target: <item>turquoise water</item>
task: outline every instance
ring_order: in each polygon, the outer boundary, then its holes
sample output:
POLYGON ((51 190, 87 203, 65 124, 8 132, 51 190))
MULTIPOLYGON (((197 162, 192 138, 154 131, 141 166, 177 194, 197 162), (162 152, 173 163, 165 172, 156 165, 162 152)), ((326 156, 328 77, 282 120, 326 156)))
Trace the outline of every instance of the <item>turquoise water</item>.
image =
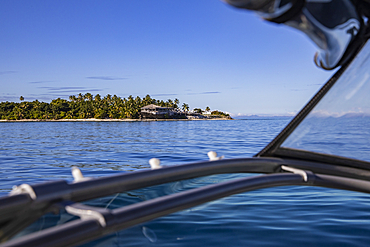
MULTIPOLYGON (((95 177, 149 168, 148 160, 154 157, 159 158, 163 165, 170 165, 207 160, 207 152, 212 150, 228 158, 250 157, 262 149, 289 122, 289 118, 271 118, 228 121, 187 121, 165 122, 32 122, 0 123, 0 153, 1 171, 0 194, 5 195, 11 190, 12 186, 24 183, 34 183, 62 178, 71 181, 70 166, 79 166, 85 176, 95 177)), ((232 196, 180 212, 113 234, 85 246, 368 246, 370 241, 370 197, 365 194, 321 188, 288 186, 248 192, 232 196)), ((218 182, 244 175, 220 175, 184 181, 133 191, 91 201, 88 204, 115 208, 183 190, 218 182)), ((56 223, 71 220, 70 216, 65 214, 57 216, 47 215, 26 230, 33 231, 47 227, 56 223)))

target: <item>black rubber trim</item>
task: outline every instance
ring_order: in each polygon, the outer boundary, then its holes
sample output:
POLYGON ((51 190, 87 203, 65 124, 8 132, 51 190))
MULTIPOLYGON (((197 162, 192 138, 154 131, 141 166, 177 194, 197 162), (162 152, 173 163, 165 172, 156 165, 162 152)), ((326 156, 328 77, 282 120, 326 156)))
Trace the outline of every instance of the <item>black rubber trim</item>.
POLYGON ((342 166, 361 169, 370 170, 370 162, 339 156, 308 151, 284 147, 279 147, 281 148, 277 149, 274 155, 280 158, 292 158, 296 160, 308 161, 322 163, 330 164, 334 166, 342 166))

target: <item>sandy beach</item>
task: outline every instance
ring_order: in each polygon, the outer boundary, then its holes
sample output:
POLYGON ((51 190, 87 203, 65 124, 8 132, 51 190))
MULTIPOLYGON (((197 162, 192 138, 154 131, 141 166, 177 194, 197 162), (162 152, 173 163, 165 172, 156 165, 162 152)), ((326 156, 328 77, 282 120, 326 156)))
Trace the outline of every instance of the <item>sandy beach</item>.
POLYGON ((12 120, 0 120, 0 122, 140 122, 161 121, 190 121, 209 120, 231 120, 233 119, 223 118, 212 118, 206 119, 208 118, 196 119, 102 119, 91 118, 87 119, 37 119, 32 119, 12 120))

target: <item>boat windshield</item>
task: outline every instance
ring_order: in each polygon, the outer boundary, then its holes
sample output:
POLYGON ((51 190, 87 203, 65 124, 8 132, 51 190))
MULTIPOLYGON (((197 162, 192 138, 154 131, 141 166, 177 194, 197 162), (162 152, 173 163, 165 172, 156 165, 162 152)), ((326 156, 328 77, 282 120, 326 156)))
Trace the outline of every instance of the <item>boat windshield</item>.
POLYGON ((368 42, 353 61, 346 71, 336 82, 328 92, 282 144, 281 147, 285 148, 312 151, 317 153, 333 155, 366 161, 370 161, 370 99, 369 95, 370 91, 370 42, 368 42))

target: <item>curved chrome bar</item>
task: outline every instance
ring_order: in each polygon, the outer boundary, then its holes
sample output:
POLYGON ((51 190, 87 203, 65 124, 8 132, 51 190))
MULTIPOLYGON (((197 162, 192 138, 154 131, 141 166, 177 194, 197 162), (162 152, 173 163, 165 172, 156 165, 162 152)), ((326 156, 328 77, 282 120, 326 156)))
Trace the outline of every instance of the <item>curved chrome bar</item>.
MULTIPOLYGON (((265 175, 248 178, 244 178, 203 187, 161 197, 113 210, 105 210, 101 217, 104 217, 105 227, 100 223, 101 219, 91 218, 77 220, 22 237, 8 242, 0 246, 71 246, 78 245, 116 231, 125 229, 138 224, 179 211, 228 196, 244 192, 271 187, 293 185, 307 185, 334 188, 370 193, 370 182, 366 181, 327 175, 317 175, 305 170, 307 177, 307 183, 300 174, 286 173, 265 175)), ((94 210, 94 207, 89 207, 88 210, 94 210)), ((99 211, 99 207, 95 210, 99 211)))
POLYGON ((31 234, 25 236, 3 244, 2 247, 11 246, 73 246, 122 229, 166 215, 224 197, 234 194, 268 187, 290 185, 300 185, 304 184, 302 176, 294 174, 273 174, 249 178, 245 178, 213 185, 211 185, 157 198, 121 208, 120 209, 110 210, 110 215, 105 219, 106 227, 102 227, 98 220, 91 219, 83 220, 77 220, 39 232, 31 234))
POLYGON ((284 172, 283 166, 309 171, 320 174, 325 174, 366 180, 370 180, 370 171, 356 168, 337 166, 329 164, 292 159, 264 158, 247 158, 241 159, 210 161, 165 167, 153 170, 143 170, 111 176, 98 178, 93 178, 79 182, 69 183, 65 181, 56 181, 29 186, 32 189, 26 190, 17 189, 8 196, 0 198, 0 231, 1 229, 0 241, 5 241, 42 215, 55 209, 55 204, 66 201, 79 202, 123 192, 142 188, 177 181, 211 175, 227 173, 275 173, 284 172), (22 214, 18 214, 26 208, 28 209, 22 214), (27 194, 27 191, 32 191, 32 195, 27 194))

